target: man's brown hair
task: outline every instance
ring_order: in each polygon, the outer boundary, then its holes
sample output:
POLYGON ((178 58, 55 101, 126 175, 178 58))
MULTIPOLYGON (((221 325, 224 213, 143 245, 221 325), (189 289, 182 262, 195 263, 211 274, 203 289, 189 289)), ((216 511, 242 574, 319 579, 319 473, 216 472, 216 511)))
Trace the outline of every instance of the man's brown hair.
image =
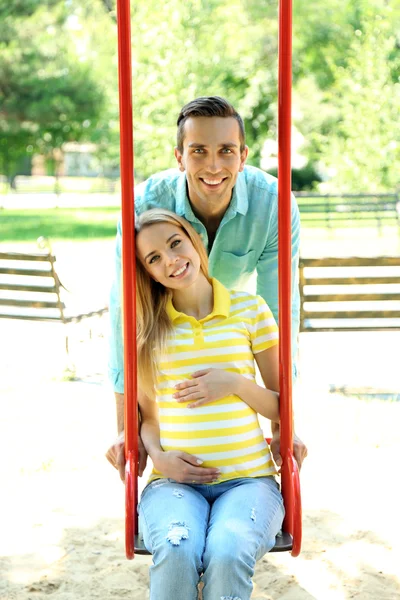
POLYGON ((182 108, 177 121, 178 130, 177 131, 177 147, 179 152, 183 153, 184 131, 184 126, 187 119, 191 117, 224 117, 222 118, 232 117, 236 119, 239 125, 240 149, 241 153, 245 148, 245 132, 243 120, 231 104, 223 98, 218 96, 209 96, 211 97, 202 96, 191 101, 182 108))

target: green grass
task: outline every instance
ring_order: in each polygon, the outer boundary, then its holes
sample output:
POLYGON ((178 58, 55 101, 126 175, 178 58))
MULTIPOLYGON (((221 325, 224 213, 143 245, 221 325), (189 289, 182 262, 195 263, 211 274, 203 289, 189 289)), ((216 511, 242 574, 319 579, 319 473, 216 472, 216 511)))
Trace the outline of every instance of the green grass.
MULTIPOLYGON (((41 236, 47 237, 52 241, 77 241, 110 240, 114 238, 120 211, 119 207, 88 207, 86 208, 62 208, 40 209, 0 209, 0 243, 36 243, 37 238, 41 236)), ((324 223, 313 225, 302 223, 301 244, 303 256, 372 255, 397 255, 400 250, 400 231, 398 225, 384 226, 379 230, 375 224, 356 224, 349 222, 347 226, 327 228, 324 223)))
POLYGON ((115 236, 120 211, 118 207, 101 207, 91 208, 65 208, 26 210, 10 210, 4 209, 0 210, 0 238, 2 242, 27 242, 34 241, 41 236, 47 237, 53 240, 87 240, 111 238, 115 236))

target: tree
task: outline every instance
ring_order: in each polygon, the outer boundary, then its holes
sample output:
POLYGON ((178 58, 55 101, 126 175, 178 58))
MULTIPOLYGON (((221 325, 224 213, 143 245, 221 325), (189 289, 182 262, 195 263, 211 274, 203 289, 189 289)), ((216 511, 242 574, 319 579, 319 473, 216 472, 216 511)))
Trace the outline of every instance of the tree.
POLYGON ((65 3, 52 0, 42 2, 17 2, 11 7, 0 3, 0 14, 3 18, 1 30, 8 30, 0 45, 0 136, 2 140, 0 147, 0 169, 10 177, 14 176, 16 164, 22 155, 35 151, 50 156, 67 141, 77 141, 90 138, 90 132, 96 125, 101 113, 104 96, 101 88, 91 73, 91 65, 74 45, 68 30, 69 24, 65 3))
MULTIPOLYGON (((152 0, 132 0, 132 22, 133 101, 135 124, 135 166, 139 178, 144 178, 158 170, 174 166, 173 150, 176 133, 176 119, 182 105, 197 96, 217 94, 227 97, 237 108, 244 118, 248 141, 251 151, 249 162, 258 165, 263 142, 273 122, 276 105, 276 58, 277 36, 276 7, 274 2, 268 1, 260 9, 260 3, 247 0, 166 0, 162 3, 152 0)), ((118 106, 112 99, 107 108, 113 108, 101 125, 105 141, 115 139, 118 106)), ((98 4, 114 19, 116 6, 110 0, 98 0, 98 4)), ((117 83, 115 79, 109 89, 116 95, 117 83)), ((99 146, 105 150, 108 146, 98 137, 99 146)), ((114 61, 113 72, 116 77, 116 66, 114 61)), ((117 44, 115 31, 114 49, 117 44)))
POLYGON ((331 108, 320 130, 314 133, 312 139, 314 150, 326 167, 331 179, 325 186, 336 191, 361 191, 376 192, 395 189, 398 184, 398 171, 396 167, 400 162, 400 121, 398 117, 400 102, 400 81, 397 75, 400 64, 400 51, 396 44, 396 39, 391 28, 391 21, 380 14, 375 14, 372 18, 364 21, 362 29, 355 30, 353 41, 350 48, 346 66, 332 66, 335 82, 323 96, 322 104, 331 108))

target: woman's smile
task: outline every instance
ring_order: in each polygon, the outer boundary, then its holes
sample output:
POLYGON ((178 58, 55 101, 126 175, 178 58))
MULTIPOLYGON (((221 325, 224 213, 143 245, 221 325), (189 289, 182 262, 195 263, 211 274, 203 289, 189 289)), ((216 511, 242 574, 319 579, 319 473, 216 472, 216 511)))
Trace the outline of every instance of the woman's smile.
POLYGON ((175 278, 179 278, 179 279, 185 276, 188 270, 189 266, 189 261, 182 266, 173 272, 170 276, 171 277, 175 278))

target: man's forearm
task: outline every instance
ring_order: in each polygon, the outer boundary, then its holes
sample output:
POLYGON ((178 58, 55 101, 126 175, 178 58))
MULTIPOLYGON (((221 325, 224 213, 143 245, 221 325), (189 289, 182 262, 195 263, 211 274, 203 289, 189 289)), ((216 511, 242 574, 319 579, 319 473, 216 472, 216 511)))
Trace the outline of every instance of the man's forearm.
MULTIPOLYGON (((116 405, 116 410, 117 424, 118 434, 125 430, 124 416, 125 412, 124 403, 124 394, 119 393, 115 391, 116 405)), ((140 408, 138 406, 138 427, 140 428, 141 419, 140 408)))
POLYGON ((276 422, 272 421, 271 422, 271 432, 273 436, 275 433, 279 433, 280 429, 280 424, 276 422))
POLYGON ((117 425, 118 433, 121 433, 124 429, 124 394, 119 393, 115 391, 116 405, 116 409, 117 425))

